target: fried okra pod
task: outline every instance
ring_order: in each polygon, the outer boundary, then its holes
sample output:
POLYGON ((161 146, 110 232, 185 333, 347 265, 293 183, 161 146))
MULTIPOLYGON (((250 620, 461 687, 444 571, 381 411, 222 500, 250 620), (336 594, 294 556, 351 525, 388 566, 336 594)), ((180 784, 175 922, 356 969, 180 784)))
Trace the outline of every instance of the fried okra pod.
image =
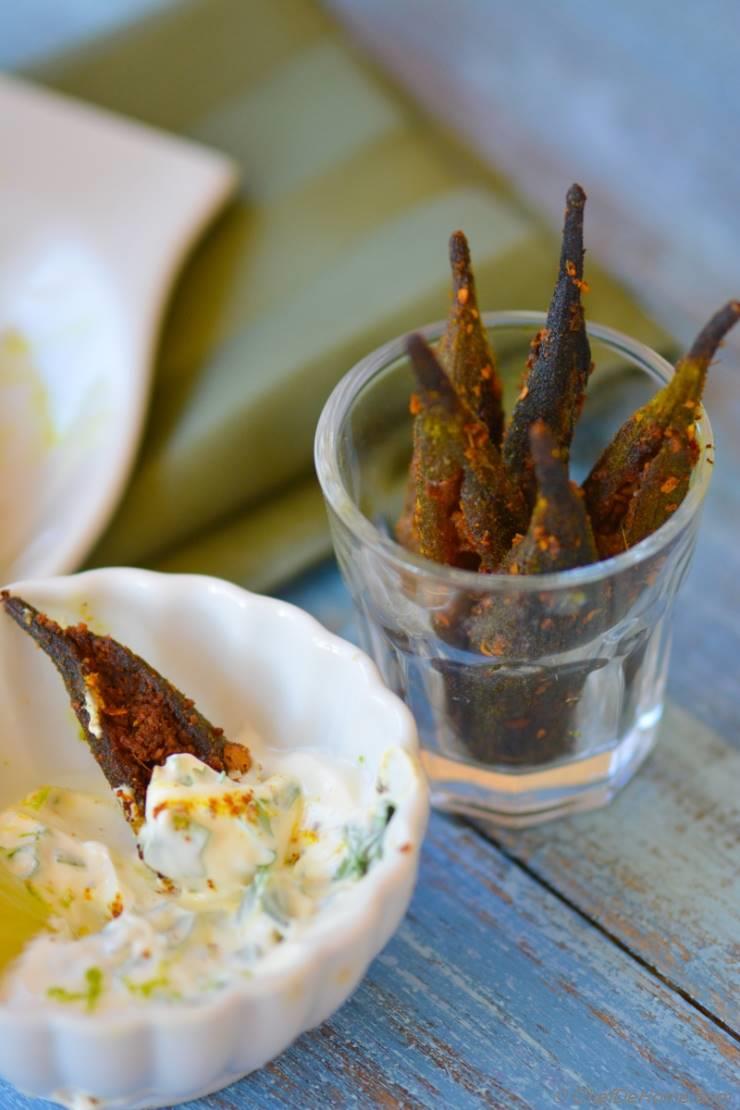
POLYGON ((573 431, 584 401, 586 385, 592 367, 590 347, 586 331, 581 295, 583 288, 583 218, 586 195, 579 185, 573 184, 567 194, 559 271, 545 326, 536 338, 523 385, 504 439, 503 452, 505 463, 513 480, 520 484, 530 507, 535 503, 535 480, 529 434, 530 427, 538 420, 544 421, 550 429, 563 458, 567 461, 573 431))
POLYGON ((463 403, 487 429, 491 443, 500 449, 504 427, 504 414, 502 402, 502 385, 497 373, 494 354, 480 316, 468 242, 462 230, 452 233, 449 244, 449 256, 452 275, 452 301, 445 332, 438 346, 438 356, 463 403))
POLYGON ((593 467, 584 485, 585 497, 601 556, 605 558, 631 547, 661 526, 676 509, 685 495, 698 454, 695 432, 707 370, 723 338, 740 317, 740 301, 730 301, 713 316, 697 337, 689 351, 677 364, 674 376, 657 394, 626 421, 593 467))
POLYGON ((419 553, 451 565, 471 565, 492 571, 498 568, 514 537, 526 522, 526 511, 522 496, 506 475, 499 451, 491 442, 486 428, 466 406, 433 352, 420 336, 411 336, 407 348, 418 382, 412 470, 415 478, 416 499, 414 521, 419 553))
POLYGON ((225 738, 222 730, 213 726, 199 713, 194 704, 141 658, 111 637, 94 634, 84 623, 64 628, 20 598, 1 591, 0 602, 8 615, 49 657, 61 675, 75 713, 92 752, 122 806, 127 819, 136 832, 143 821, 146 793, 154 767, 163 764, 170 754, 190 753, 217 771, 236 773, 248 770, 252 760, 248 749, 225 738))

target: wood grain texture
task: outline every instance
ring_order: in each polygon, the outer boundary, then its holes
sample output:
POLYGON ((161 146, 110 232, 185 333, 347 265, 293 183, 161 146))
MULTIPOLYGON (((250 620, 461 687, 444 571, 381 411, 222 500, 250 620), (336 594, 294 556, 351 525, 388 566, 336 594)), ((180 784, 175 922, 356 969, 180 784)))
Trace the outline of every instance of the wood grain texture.
MULTIPOLYGON (((517 1108, 624 1104, 623 1092, 652 1106, 730 1107, 737 1074, 737 1048, 732 1039, 473 830, 439 814, 432 819, 419 886, 408 917, 352 1000, 321 1028, 305 1035, 275 1063, 222 1093, 188 1104, 191 1110, 239 1110, 279 1107, 324 1110, 329 1107, 517 1108)), ((28 1110, 30 1101, 0 1088, 0 1104, 7 1110, 28 1110)))
POLYGON ((740 962, 737 945, 740 934, 740 754, 679 709, 669 705, 661 729, 661 740, 647 765, 609 808, 517 834, 487 829, 495 841, 542 880, 555 886, 560 894, 665 979, 740 1033, 740 962))

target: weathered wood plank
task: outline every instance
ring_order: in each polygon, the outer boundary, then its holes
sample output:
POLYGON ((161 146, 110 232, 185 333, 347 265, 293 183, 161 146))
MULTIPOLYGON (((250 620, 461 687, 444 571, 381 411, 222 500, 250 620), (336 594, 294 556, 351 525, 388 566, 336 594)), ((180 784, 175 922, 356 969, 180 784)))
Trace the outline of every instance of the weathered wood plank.
POLYGON ((534 875, 557 887, 559 893, 673 984, 740 1033, 740 961, 737 948, 740 931, 740 755, 690 716, 670 704, 662 726, 661 740, 647 765, 609 808, 524 832, 490 831, 490 835, 516 859, 524 862, 534 875))
MULTIPOLYGON (((322 1110, 326 1107, 536 1107, 624 1104, 623 1091, 649 1105, 728 1107, 737 1079, 738 1049, 729 1036, 663 984, 473 830, 439 814, 433 818, 423 860, 421 879, 409 916, 353 999, 328 1023, 304 1037, 278 1061, 220 1095, 190 1103, 190 1110, 238 1110, 242 1108, 283 1107, 322 1110)), ((0 1105, 7 1110, 28 1110, 31 1103, 5 1089, 0 1091, 0 1105)))

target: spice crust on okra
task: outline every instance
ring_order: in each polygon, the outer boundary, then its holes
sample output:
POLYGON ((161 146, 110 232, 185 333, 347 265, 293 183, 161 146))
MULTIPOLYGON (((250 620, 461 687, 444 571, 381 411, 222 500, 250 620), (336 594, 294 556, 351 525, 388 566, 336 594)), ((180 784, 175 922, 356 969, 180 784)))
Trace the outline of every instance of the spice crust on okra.
POLYGON ((583 229, 586 194, 576 183, 567 192, 558 274, 545 325, 532 339, 519 394, 509 424, 505 425, 496 361, 481 322, 468 244, 462 231, 451 236, 452 307, 435 355, 418 335, 409 340, 408 351, 418 379, 427 378, 412 399, 414 446, 406 502, 395 532, 400 543, 435 561, 482 572, 536 574, 608 558, 641 541, 664 523, 684 499, 700 454, 695 432, 707 370, 723 338, 740 316, 740 300, 730 301, 713 316, 676 367, 675 377, 621 427, 579 490, 569 482, 567 466, 572 437, 584 403, 588 379, 593 368, 582 301, 585 290, 583 229), (557 472, 564 497, 548 498, 541 485, 547 473, 552 480, 557 472), (543 466, 542 438, 551 443, 557 468, 543 466), (551 559, 545 558, 542 529, 549 530, 551 559), (547 523, 540 520, 547 504, 547 523), (540 450, 539 469, 534 456, 540 450))
POLYGON ((136 830, 143 820, 146 792, 154 767, 163 764, 170 754, 190 753, 215 770, 238 774, 248 770, 252 760, 247 748, 229 740, 198 711, 192 700, 184 695, 140 657, 111 637, 95 634, 83 623, 65 628, 18 597, 1 590, 0 603, 10 617, 50 658, 62 677, 74 711, 93 754, 122 805, 127 820, 136 830))
MULTIPOLYGON (((686 494, 699 454, 695 431, 707 369, 723 337, 740 316, 740 301, 731 301, 714 316, 679 363, 673 380, 626 422, 602 454, 581 489, 569 477, 569 452, 593 367, 582 302, 585 291, 583 235, 585 192, 576 184, 568 190, 559 267, 545 325, 532 337, 519 394, 506 426, 495 359, 481 323, 467 241, 459 231, 451 239, 452 304, 445 332, 434 352, 419 335, 409 338, 407 349, 418 384, 412 400, 413 453, 405 504, 395 532, 400 543, 434 561, 487 574, 527 577, 564 572, 613 556, 643 539, 670 518, 686 494)), ((460 592, 431 617, 439 640, 433 666, 443 679, 446 709, 458 737, 465 737, 466 755, 487 764, 543 764, 566 755, 578 741, 582 698, 591 675, 608 664, 597 646, 603 630, 616 624, 660 571, 660 555, 614 582, 597 578, 573 594, 544 589, 460 592)), ((648 640, 638 638, 623 665, 626 682, 643 660, 648 640)))

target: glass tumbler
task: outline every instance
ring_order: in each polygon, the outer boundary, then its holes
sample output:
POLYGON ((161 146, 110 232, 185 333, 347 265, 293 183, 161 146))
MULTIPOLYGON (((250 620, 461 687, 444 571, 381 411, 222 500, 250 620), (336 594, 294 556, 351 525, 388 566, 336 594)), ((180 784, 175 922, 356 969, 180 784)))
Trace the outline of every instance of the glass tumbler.
MULTIPOLYGON (((547 575, 483 574, 436 564, 406 550, 394 541, 394 527, 403 507, 412 445, 412 418, 408 409, 414 381, 402 337, 371 353, 345 376, 328 399, 317 429, 314 459, 327 506, 338 563, 359 615, 361 640, 388 685, 406 701, 417 721, 435 805, 512 826, 533 824, 571 811, 603 805, 630 779, 653 746, 661 714, 669 655, 672 606, 692 556, 702 501, 709 482, 711 432, 705 415, 696 423, 700 455, 687 496, 672 516, 657 532, 620 556, 585 567, 547 575), (468 638, 469 617, 483 608, 491 615, 492 637, 472 646, 468 638)), ((660 355, 623 334, 593 324, 589 331, 595 368, 571 453, 571 476, 580 481, 621 422, 671 376, 672 368, 660 355)), ((509 312, 484 315, 504 384, 507 412, 511 412, 533 334, 546 322, 543 313, 509 312)), ((443 334, 443 322, 419 330, 432 344, 443 334)))

